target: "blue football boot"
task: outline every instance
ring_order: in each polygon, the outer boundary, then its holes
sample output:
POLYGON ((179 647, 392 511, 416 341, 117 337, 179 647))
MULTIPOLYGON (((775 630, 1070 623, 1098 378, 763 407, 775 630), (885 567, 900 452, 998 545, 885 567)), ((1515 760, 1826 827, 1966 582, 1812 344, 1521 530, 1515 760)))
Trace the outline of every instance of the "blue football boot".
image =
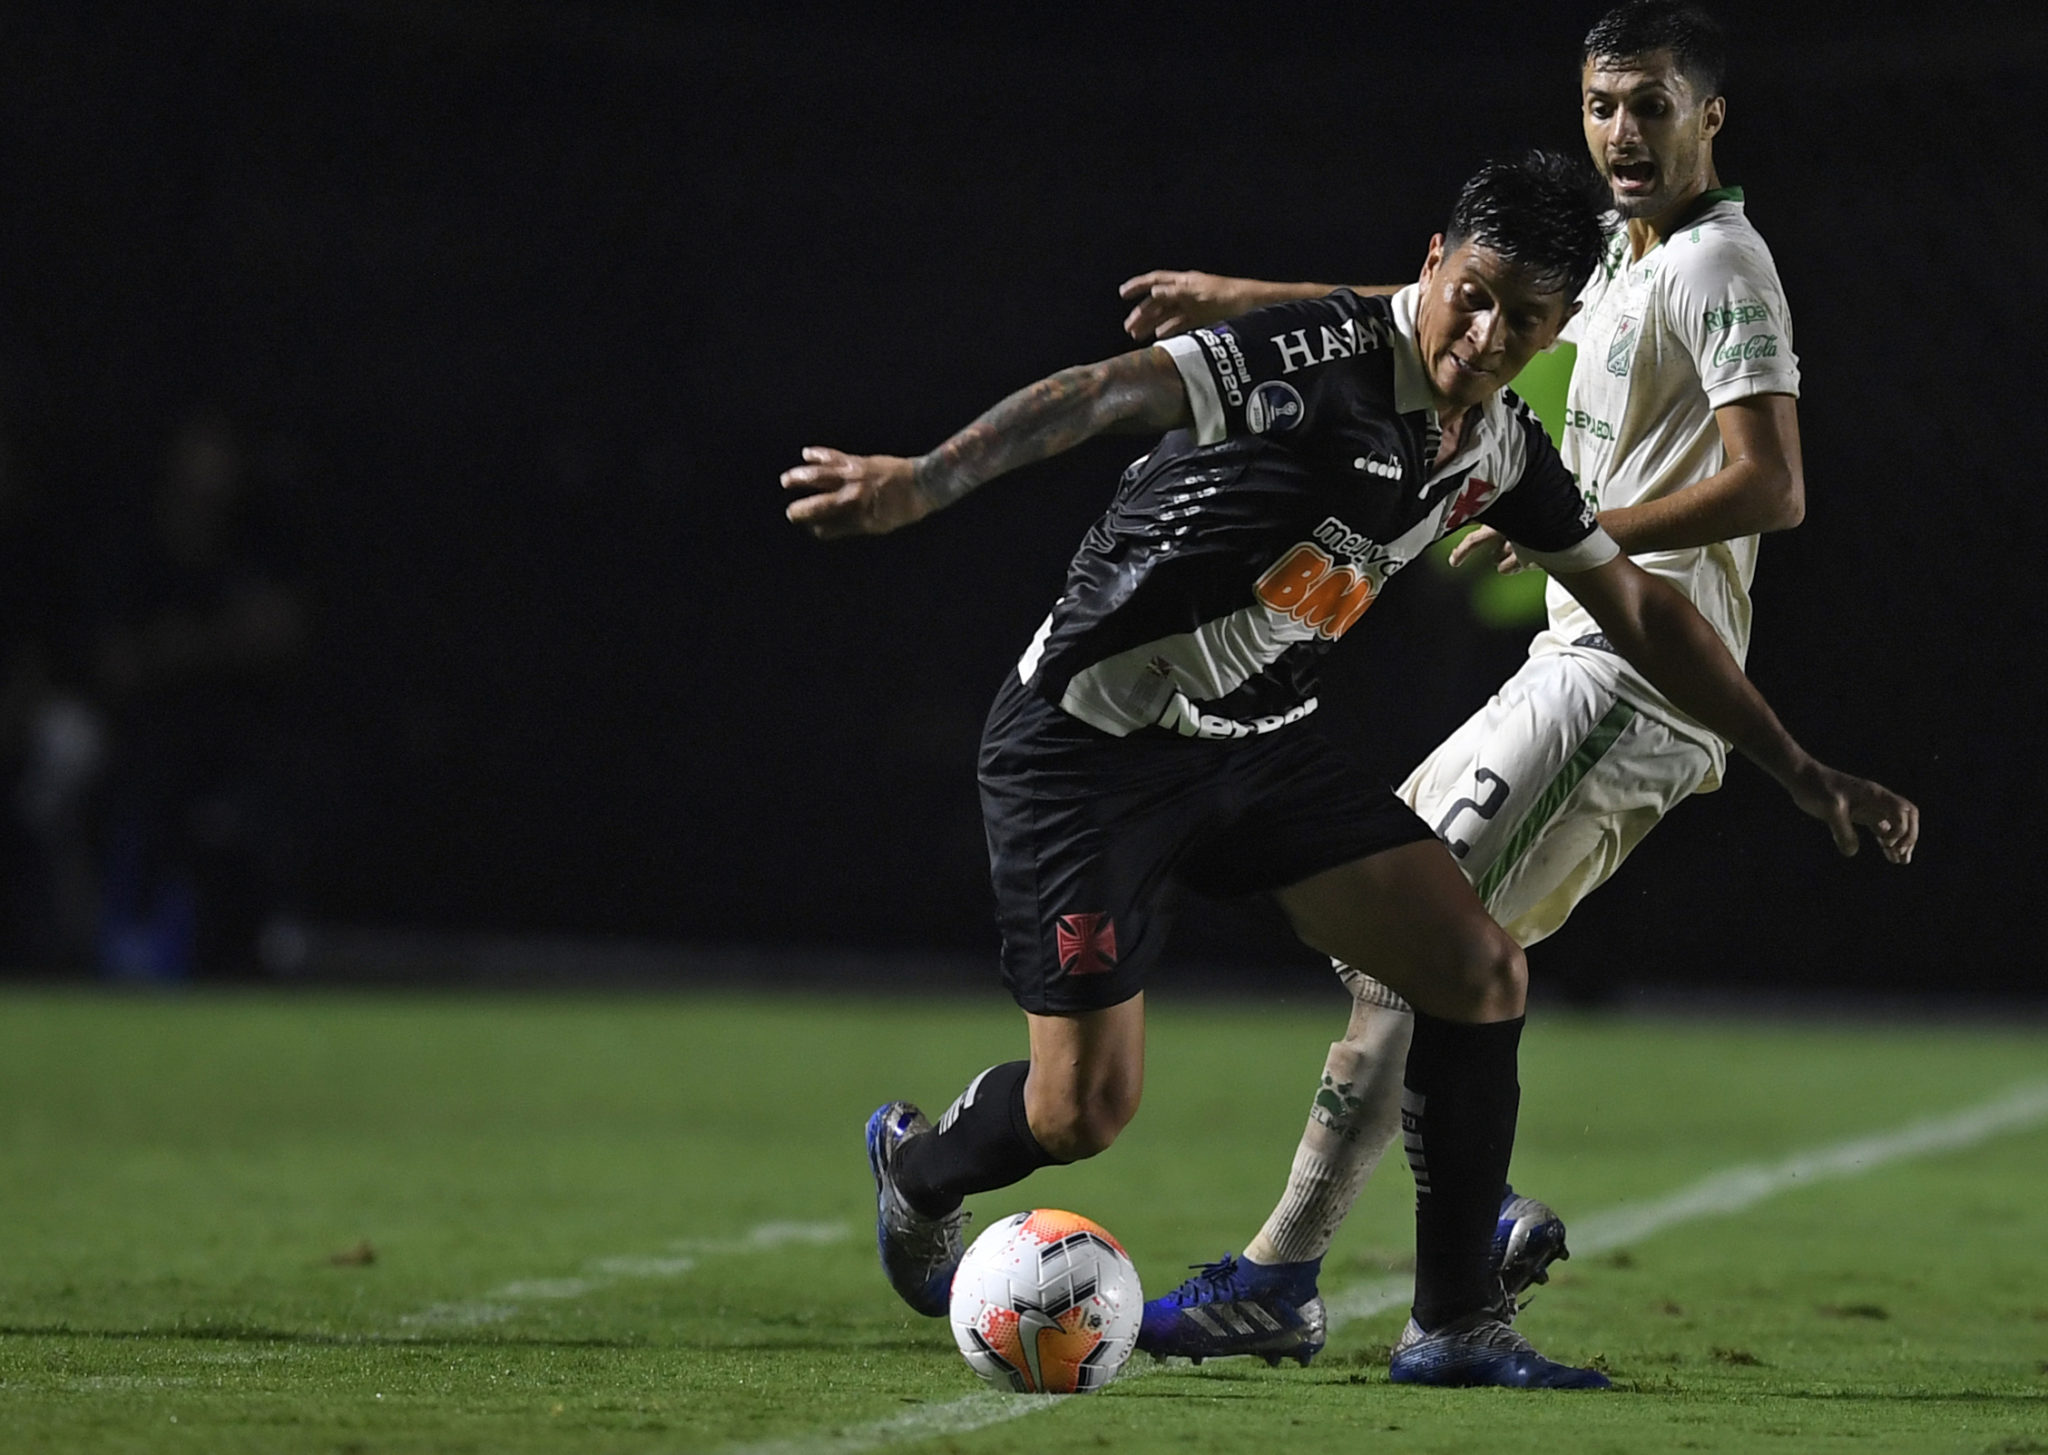
POLYGON ((963 1230, 969 1215, 961 1208, 941 1217, 930 1217, 914 1209, 895 1184, 894 1167, 898 1151, 909 1139, 933 1133, 931 1123, 914 1104, 896 1100, 877 1109, 868 1120, 865 1135, 868 1158, 878 1190, 877 1241, 883 1269, 892 1287, 915 1311, 934 1318, 948 1314, 953 1280, 963 1254, 963 1230))
POLYGON ((1412 1317, 1391 1354, 1389 1372, 1391 1382, 1439 1386, 1568 1389, 1610 1389, 1611 1381, 1597 1369, 1568 1366, 1543 1357, 1511 1326, 1511 1305, 1458 1318, 1432 1332, 1424 1332, 1412 1317))
POLYGON ((1551 1208, 1536 1199, 1520 1196, 1509 1186, 1503 1198, 1491 1246, 1504 1292, 1512 1304, 1529 1286, 1548 1282, 1550 1263, 1568 1259, 1565 1224, 1551 1208))
POLYGON ((1305 1367, 1326 1344, 1327 1324, 1324 1306, 1316 1288, 1321 1259, 1265 1266, 1226 1254, 1219 1262, 1196 1266, 1197 1273, 1165 1296, 1146 1302, 1136 1347, 1159 1357, 1185 1356, 1197 1364, 1210 1357, 1257 1355, 1273 1366, 1289 1356, 1305 1367))

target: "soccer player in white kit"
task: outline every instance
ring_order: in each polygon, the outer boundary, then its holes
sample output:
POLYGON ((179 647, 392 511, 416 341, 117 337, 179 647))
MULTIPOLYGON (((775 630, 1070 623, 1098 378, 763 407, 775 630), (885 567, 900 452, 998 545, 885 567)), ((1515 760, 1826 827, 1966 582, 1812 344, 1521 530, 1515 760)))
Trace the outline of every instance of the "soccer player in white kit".
MULTIPOLYGON (((1804 508, 1795 402, 1800 378, 1784 296, 1769 250, 1745 216, 1741 189, 1720 186, 1711 146, 1726 117, 1720 27, 1694 7, 1662 0, 1628 0, 1589 31, 1582 53, 1582 123, 1594 163, 1610 187, 1616 215, 1608 248, 1564 337, 1577 346, 1560 451, 1608 531, 1644 569, 1666 579, 1692 601, 1740 663, 1747 654, 1758 533, 1798 525, 1804 508)), ((1552 934, 1676 803, 1719 785, 1727 744, 1674 707, 1615 652, 1577 602, 1553 582, 1546 591, 1547 621, 1522 669, 1411 773, 1400 793, 1457 856, 1492 915, 1524 948, 1552 934)), ((1148 1307, 1140 1348, 1199 1359, 1239 1353, 1308 1361, 1324 1344, 1325 1322, 1316 1282, 1323 1253, 1402 1123, 1402 1074, 1413 1018, 1401 998, 1360 967, 1338 966, 1355 1000, 1344 1038, 1332 1045, 1285 1193, 1242 1259, 1226 1256, 1148 1307)), ((1174 333, 1278 299, 1318 296, 1327 288, 1157 271, 1124 284, 1134 336, 1174 333)), ((1545 1205, 1509 1192, 1494 1241, 1510 1300, 1565 1254, 1563 1224, 1545 1205)), ((1453 561, 1496 559, 1501 570, 1520 568, 1499 537, 1482 527, 1459 545, 1453 561)))

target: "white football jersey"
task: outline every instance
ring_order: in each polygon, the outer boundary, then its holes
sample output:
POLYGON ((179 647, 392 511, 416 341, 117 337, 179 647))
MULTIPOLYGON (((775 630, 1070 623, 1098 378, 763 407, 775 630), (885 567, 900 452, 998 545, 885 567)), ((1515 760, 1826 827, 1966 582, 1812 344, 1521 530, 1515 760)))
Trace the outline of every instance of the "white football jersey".
MULTIPOLYGON (((1638 260, 1631 259, 1626 227, 1619 228, 1580 297, 1582 308, 1565 333, 1578 349, 1569 387, 1561 455, 1595 508, 1625 507, 1661 497, 1711 476, 1725 467, 1725 453, 1713 410, 1756 394, 1800 392, 1790 319, 1771 252, 1746 217, 1739 187, 1707 192, 1685 224, 1638 260)), ((1753 535, 1698 548, 1636 555, 1637 564, 1674 585, 1699 609, 1739 663, 1747 659, 1757 538, 1753 535)), ((1725 761, 1725 744, 1669 703, 1636 669, 1609 649, 1597 623, 1555 580, 1547 588, 1548 628, 1532 642, 1531 653, 1564 652, 1580 656, 1630 701, 1697 734, 1715 755, 1714 770, 1704 788, 1716 786, 1725 761)))

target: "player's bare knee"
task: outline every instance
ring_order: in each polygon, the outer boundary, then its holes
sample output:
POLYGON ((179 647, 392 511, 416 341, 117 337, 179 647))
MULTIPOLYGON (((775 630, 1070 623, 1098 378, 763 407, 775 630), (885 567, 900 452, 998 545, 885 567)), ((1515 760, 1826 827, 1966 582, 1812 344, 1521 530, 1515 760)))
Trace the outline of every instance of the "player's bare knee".
POLYGON ((1512 1019, 1523 1014, 1526 1002, 1527 976, 1526 960, 1519 946, 1503 932, 1497 930, 1490 937, 1482 968, 1478 971, 1478 982, 1483 988, 1481 1011, 1484 1020, 1512 1019))
POLYGON ((1489 921, 1461 940, 1442 983, 1452 1018, 1480 1022, 1512 1019, 1523 1014, 1527 984, 1526 962, 1521 950, 1507 934, 1489 921))

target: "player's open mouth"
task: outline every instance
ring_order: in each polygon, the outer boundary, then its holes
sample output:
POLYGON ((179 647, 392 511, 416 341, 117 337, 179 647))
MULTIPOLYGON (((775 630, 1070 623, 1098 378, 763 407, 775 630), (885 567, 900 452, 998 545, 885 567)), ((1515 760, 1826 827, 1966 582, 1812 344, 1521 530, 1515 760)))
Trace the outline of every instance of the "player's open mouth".
POLYGON ((1656 173, 1655 162, 1630 160, 1613 162, 1610 167, 1610 174, 1616 184, 1630 191, 1646 191, 1654 181, 1656 173))
POLYGON ((1480 377, 1489 372, 1452 352, 1446 355, 1458 373, 1468 377, 1480 377))

